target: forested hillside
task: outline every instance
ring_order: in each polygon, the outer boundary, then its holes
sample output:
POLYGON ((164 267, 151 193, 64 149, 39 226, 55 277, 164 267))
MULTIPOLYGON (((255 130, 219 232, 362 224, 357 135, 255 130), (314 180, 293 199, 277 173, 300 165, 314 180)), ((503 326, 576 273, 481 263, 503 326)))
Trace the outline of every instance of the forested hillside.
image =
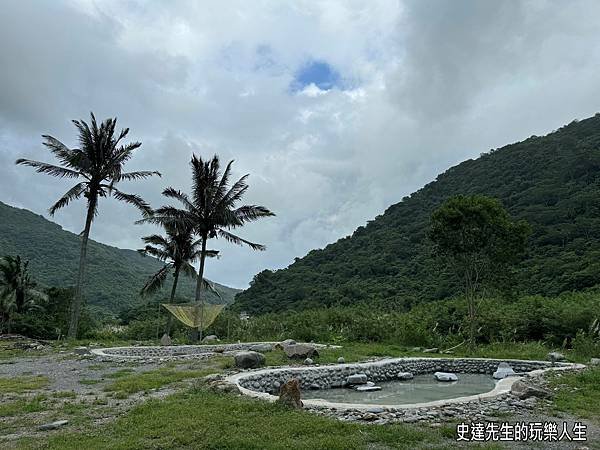
MULTIPOLYGON (((23 258, 30 260, 30 269, 37 282, 47 286, 62 287, 74 285, 79 261, 80 241, 78 236, 62 229, 59 225, 27 210, 15 208, 0 202, 0 256, 9 255, 19 255, 23 258)), ((86 298, 88 303, 111 315, 115 315, 122 309, 144 301, 137 294, 148 276, 157 271, 162 265, 159 261, 151 257, 144 257, 132 250, 126 250, 90 241, 88 251, 86 298)), ((210 303, 231 303, 235 294, 239 290, 216 284, 216 288, 220 292, 222 299, 210 292, 206 293, 210 303)), ((193 298, 194 281, 182 277, 178 290, 178 296, 183 300, 193 298)))
POLYGON ((423 188, 388 208, 385 213, 347 237, 320 250, 314 250, 285 269, 273 272, 266 270, 255 276, 250 288, 236 296, 236 308, 254 313, 339 304, 351 304, 365 301, 405 307, 425 301, 453 296, 458 292, 458 286, 451 276, 443 272, 432 258, 426 236, 432 211, 450 196, 461 194, 482 194, 499 198, 513 217, 527 220, 533 228, 526 257, 517 269, 515 293, 554 295, 566 291, 583 289, 600 283, 600 114, 591 118, 570 124, 544 137, 533 136, 524 141, 497 149, 451 168, 423 188))

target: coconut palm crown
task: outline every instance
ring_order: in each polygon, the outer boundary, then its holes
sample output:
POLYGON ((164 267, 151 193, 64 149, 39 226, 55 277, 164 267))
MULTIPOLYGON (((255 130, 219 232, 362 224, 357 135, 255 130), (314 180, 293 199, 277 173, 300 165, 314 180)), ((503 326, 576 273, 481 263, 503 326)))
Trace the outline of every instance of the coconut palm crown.
POLYGON ((51 215, 74 200, 85 197, 87 204, 85 227, 81 234, 82 240, 76 288, 72 302, 68 336, 72 339, 76 337, 82 302, 82 288, 84 276, 87 247, 91 225, 98 212, 98 202, 101 197, 111 197, 135 206, 146 216, 151 213, 151 208, 140 196, 123 192, 115 186, 120 182, 144 179, 161 173, 154 171, 144 171, 124 172, 124 165, 133 155, 134 151, 141 146, 141 142, 123 143, 129 132, 128 128, 116 131, 117 118, 106 119, 99 126, 92 112, 90 125, 82 120, 72 120, 78 131, 79 148, 71 149, 53 136, 43 135, 43 143, 58 160, 60 165, 25 159, 17 159, 16 164, 34 167, 38 173, 44 173, 60 178, 68 178, 78 180, 77 184, 67 191, 49 210, 51 215))
POLYGON ((167 205, 159 208, 150 216, 137 222, 161 224, 174 222, 182 226, 190 227, 199 238, 201 247, 195 299, 202 307, 204 302, 202 294, 202 283, 204 271, 205 260, 213 251, 207 249, 207 240, 215 238, 221 238, 238 245, 246 245, 255 250, 266 250, 263 245, 251 242, 233 233, 232 230, 241 227, 245 224, 274 214, 264 206, 250 205, 237 206, 248 188, 246 181, 249 175, 245 175, 230 186, 232 160, 227 165, 225 170, 221 172, 220 161, 217 155, 206 161, 193 154, 190 165, 192 169, 192 189, 189 195, 171 187, 164 190, 162 195, 180 202, 182 208, 167 205))
MULTIPOLYGON (((143 237, 145 247, 138 250, 143 256, 150 255, 165 263, 156 273, 150 276, 139 294, 144 297, 154 294, 162 289, 169 273, 173 273, 173 282, 171 290, 169 303, 174 303, 180 272, 194 279, 197 275, 192 264, 198 260, 200 256, 201 241, 195 238, 189 227, 183 227, 171 222, 161 224, 166 230, 166 236, 155 234, 143 237)), ((204 286, 220 297, 220 293, 205 279, 204 286)), ((168 336, 172 323, 172 316, 169 315, 165 332, 168 336)), ((207 250, 207 257, 217 257, 219 252, 207 250)))

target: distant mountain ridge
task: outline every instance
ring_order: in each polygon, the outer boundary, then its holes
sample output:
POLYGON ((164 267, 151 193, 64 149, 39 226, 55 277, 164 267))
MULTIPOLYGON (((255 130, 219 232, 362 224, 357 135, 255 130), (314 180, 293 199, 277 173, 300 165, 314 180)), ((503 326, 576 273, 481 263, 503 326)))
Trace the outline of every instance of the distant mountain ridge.
POLYGON ((413 304, 450 297, 459 293, 459 283, 448 273, 442 273, 431 255, 426 237, 431 213, 447 198, 460 194, 482 194, 499 198, 514 218, 527 220, 534 229, 528 245, 528 254, 518 269, 515 291, 522 294, 555 295, 565 291, 579 290, 600 284, 600 114, 590 118, 573 122, 544 137, 533 136, 521 142, 509 145, 463 162, 441 174, 435 180, 388 209, 365 226, 361 226, 351 235, 321 249, 311 251, 285 269, 262 272, 255 276, 250 288, 236 296, 236 307, 254 314, 329 305, 377 302, 408 307, 413 304))
MULTIPOLYGON (((77 272, 80 248, 80 237, 63 229, 57 224, 28 210, 16 208, 0 202, 0 256, 9 255, 18 255, 30 261, 30 268, 36 280, 46 286, 66 287, 74 284, 77 272)), ((148 277, 162 267, 162 263, 153 257, 145 257, 133 250, 121 249, 90 240, 88 248, 87 281, 85 291, 86 302, 104 314, 116 316, 121 309, 147 301, 140 298, 138 293, 148 277)), ((240 290, 214 283, 222 298, 208 291, 206 300, 211 303, 232 303, 235 295, 240 290)), ((181 276, 177 296, 183 299, 192 299, 194 294, 194 280, 181 276)), ((165 291, 171 286, 168 282, 165 291)))

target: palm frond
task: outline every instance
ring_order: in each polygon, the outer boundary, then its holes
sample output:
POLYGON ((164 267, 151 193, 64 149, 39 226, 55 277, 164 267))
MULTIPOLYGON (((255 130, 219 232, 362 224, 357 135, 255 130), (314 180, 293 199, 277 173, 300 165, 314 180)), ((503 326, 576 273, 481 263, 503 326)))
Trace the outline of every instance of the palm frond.
POLYGON ((139 249, 138 252, 144 256, 149 255, 154 257, 160 260, 165 262, 171 259, 171 254, 164 250, 159 249, 150 245, 146 245, 143 249, 139 249))
POLYGON ((116 199, 130 204, 134 206, 140 210, 144 216, 151 216, 153 212, 152 208, 137 194, 128 194, 121 191, 113 187, 112 186, 111 192, 112 196, 116 199))
POLYGON ((56 177, 63 178, 77 178, 83 175, 79 172, 59 166, 38 161, 31 160, 20 158, 14 162, 18 165, 22 165, 29 166, 35 168, 37 173, 45 173, 56 177))
POLYGON ((77 199, 83 195, 87 188, 87 182, 82 182, 75 185, 60 198, 49 210, 50 215, 53 216, 56 211, 66 206, 73 200, 77 199))
POLYGON ((157 272, 150 277, 142 288, 140 292, 141 296, 145 297, 160 290, 162 288, 167 277, 172 268, 172 264, 166 264, 157 272))
POLYGON ((127 180, 125 181, 144 179, 156 175, 161 177, 161 173, 157 171, 133 171, 135 172, 121 173, 114 181, 118 181, 127 180))
POLYGON ((263 217, 275 216, 275 214, 266 208, 262 206, 252 205, 246 205, 235 209, 234 213, 241 223, 244 223, 257 220, 263 217))
POLYGON ((247 245, 254 250, 260 251, 264 251, 266 249, 265 245, 253 243, 233 234, 222 229, 219 229, 217 232, 220 237, 222 237, 229 242, 239 245, 247 245))

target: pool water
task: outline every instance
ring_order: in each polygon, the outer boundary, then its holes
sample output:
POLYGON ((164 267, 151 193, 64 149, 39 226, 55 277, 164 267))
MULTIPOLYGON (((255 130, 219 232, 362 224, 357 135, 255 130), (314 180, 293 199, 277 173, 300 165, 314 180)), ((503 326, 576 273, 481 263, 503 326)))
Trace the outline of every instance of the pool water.
POLYGON ((319 390, 303 390, 302 397, 306 399, 322 399, 330 402, 368 404, 393 405, 419 403, 475 395, 491 391, 496 386, 496 381, 490 375, 480 374, 457 374, 459 379, 455 382, 441 382, 436 380, 432 374, 416 375, 412 380, 402 381, 389 381, 374 383, 382 388, 380 391, 366 392, 359 392, 349 388, 338 388, 319 390))

